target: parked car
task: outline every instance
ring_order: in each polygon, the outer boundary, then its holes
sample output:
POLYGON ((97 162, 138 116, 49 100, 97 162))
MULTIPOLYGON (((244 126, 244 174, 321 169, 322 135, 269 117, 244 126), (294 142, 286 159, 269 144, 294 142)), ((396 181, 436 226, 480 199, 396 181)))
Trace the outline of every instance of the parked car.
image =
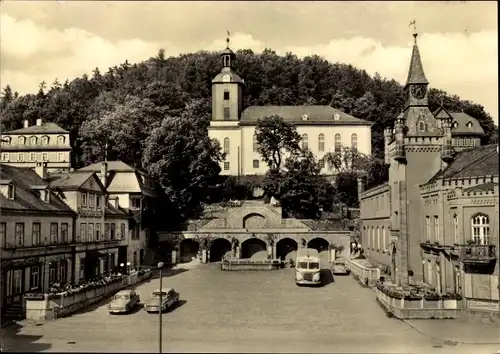
POLYGON ((149 313, 156 312, 163 312, 167 310, 179 302, 179 293, 175 291, 175 290, 171 288, 160 290, 156 290, 152 292, 150 297, 145 303, 144 310, 149 313), (160 303, 160 293, 161 295, 161 306, 160 303))
POLYGON ((345 262, 340 260, 337 260, 333 262, 332 269, 332 273, 336 275, 346 275, 350 274, 350 272, 346 267, 345 262))
POLYGON ((108 306, 109 312, 110 314, 119 313, 127 313, 133 310, 137 306, 138 306, 140 302, 140 298, 138 294, 133 290, 123 290, 115 294, 112 300, 108 306))

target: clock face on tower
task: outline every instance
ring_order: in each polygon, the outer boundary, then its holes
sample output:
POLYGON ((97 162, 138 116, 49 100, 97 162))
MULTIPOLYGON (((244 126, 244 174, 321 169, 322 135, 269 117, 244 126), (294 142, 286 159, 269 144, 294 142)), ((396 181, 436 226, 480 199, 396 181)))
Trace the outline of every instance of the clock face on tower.
POLYGON ((419 86, 412 86, 411 88, 411 92, 412 96, 418 99, 422 99, 425 97, 427 90, 426 86, 422 85, 417 85, 419 86))
POLYGON ((228 74, 226 74, 222 76, 222 81, 225 82, 230 82, 231 80, 231 76, 228 74))

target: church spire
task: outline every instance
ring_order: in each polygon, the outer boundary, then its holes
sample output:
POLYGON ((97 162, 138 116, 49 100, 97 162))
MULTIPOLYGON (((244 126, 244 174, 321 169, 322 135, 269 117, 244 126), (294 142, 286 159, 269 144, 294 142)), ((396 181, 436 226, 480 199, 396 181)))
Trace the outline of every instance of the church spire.
POLYGON ((415 19, 409 24, 414 26, 414 31, 413 35, 414 39, 414 43, 407 80, 405 86, 413 84, 429 84, 425 76, 421 59, 417 42, 418 32, 417 34, 415 19))

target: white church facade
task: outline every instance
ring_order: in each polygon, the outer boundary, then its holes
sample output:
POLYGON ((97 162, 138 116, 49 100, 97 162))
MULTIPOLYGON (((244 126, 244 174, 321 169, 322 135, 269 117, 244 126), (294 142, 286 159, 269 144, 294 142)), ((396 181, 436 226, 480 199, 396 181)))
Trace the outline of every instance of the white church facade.
POLYGON ((322 173, 331 174, 332 172, 324 162, 323 157, 327 152, 339 151, 344 146, 355 148, 360 152, 367 155, 371 154, 371 130, 372 122, 359 119, 327 105, 293 106, 250 106, 243 110, 243 103, 244 81, 232 68, 235 55, 231 49, 227 48, 220 54, 223 66, 220 73, 212 80, 212 117, 208 131, 209 137, 218 140, 226 156, 221 165, 221 175, 241 176, 248 175, 264 175, 268 169, 257 150, 258 145, 254 134, 258 120, 271 115, 278 115, 288 122, 294 124, 302 138, 301 144, 312 151, 322 167, 322 173))

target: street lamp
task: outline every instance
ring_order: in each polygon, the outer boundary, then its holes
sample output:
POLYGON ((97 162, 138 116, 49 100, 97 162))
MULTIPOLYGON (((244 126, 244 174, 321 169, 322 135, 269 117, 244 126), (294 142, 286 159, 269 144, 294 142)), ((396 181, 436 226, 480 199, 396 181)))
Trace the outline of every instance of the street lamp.
POLYGON ((158 262, 157 267, 158 265, 159 271, 160 286, 159 305, 159 353, 162 353, 162 314, 163 310, 162 303, 163 292, 162 285, 162 269, 164 265, 164 263, 162 262, 158 262))
POLYGON ((127 262, 127 274, 131 273, 130 272, 130 267, 131 263, 129 262, 127 262))
POLYGON ((124 263, 120 263, 120 273, 123 271, 124 267, 124 263))

